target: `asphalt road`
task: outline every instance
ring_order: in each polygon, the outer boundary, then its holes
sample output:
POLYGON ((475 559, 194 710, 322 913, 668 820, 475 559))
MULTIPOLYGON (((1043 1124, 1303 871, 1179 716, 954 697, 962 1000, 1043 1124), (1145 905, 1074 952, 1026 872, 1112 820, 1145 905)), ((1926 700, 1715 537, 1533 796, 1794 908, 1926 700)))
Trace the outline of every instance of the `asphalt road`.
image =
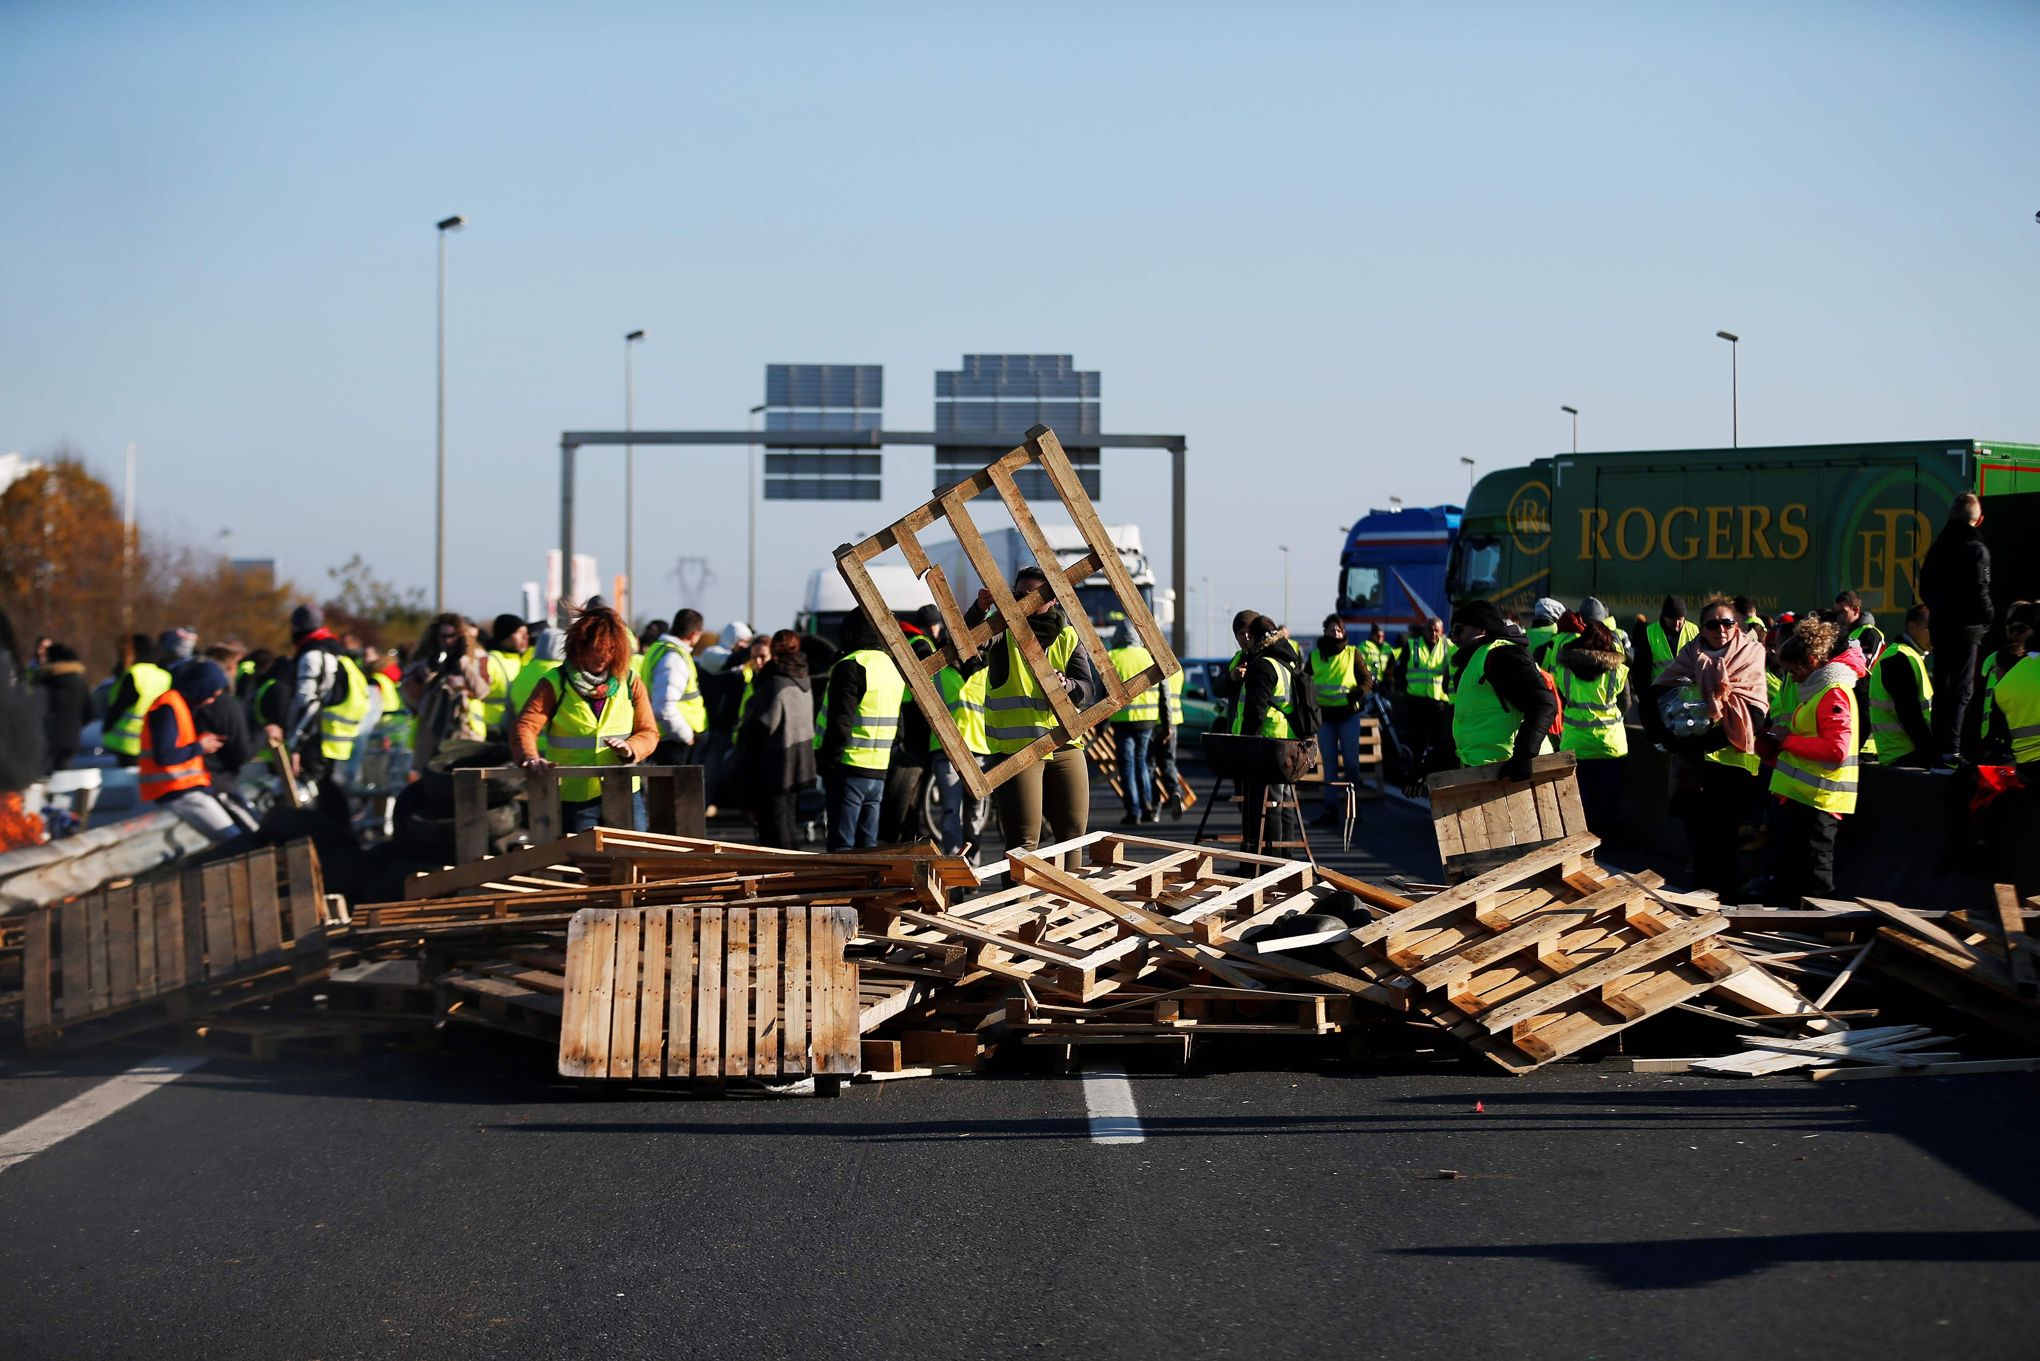
MULTIPOLYGON (((1109 1076, 1024 1074, 851 1086, 841 1099, 699 1098, 649 1091, 590 1097, 551 1075, 551 1054, 508 1038, 453 1031, 442 1054, 258 1065, 214 1059, 0 1172, 0 1356, 274 1358, 942 1356, 1954 1356, 2028 1346, 2040 1284, 2040 1177, 2029 1154, 2038 1088, 2030 1076, 1843 1084, 1634 1076, 1607 1064, 1558 1065, 1518 1079, 1446 1054, 1336 1068, 1299 1055, 1295 1071, 1257 1071, 1265 1052, 1211 1049, 1193 1074, 1131 1076, 1139 1142, 1096 1142, 1087 1098, 1117 1090, 1109 1076)), ((133 1049, 0 1068, 0 1140, 145 1059, 133 1049)), ((1421 815, 1374 806, 1352 866, 1424 873, 1421 815)))

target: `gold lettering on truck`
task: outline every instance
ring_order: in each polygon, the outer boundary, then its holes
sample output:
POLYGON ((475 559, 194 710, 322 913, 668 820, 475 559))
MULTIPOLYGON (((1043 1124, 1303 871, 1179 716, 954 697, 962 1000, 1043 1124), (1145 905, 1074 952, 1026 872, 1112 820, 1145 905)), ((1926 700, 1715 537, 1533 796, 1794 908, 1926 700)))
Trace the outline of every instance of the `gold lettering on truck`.
POLYGON ((1580 512, 1581 526, 1579 560, 1586 561, 1607 559, 1611 556, 1606 539, 1609 517, 1608 510, 1598 507, 1583 507, 1580 512))
POLYGON ((1781 536, 1781 547, 1777 556, 1783 560, 1795 560, 1806 555, 1810 546, 1810 535, 1805 526, 1808 507, 1803 503, 1793 503, 1782 508, 1778 518, 1778 529, 1781 536))
POLYGON ((1745 505, 1740 508, 1742 527, 1742 542, 1739 557, 1744 560, 1756 558, 1770 559, 1776 556, 1766 535, 1771 523, 1771 514, 1767 507, 1760 505, 1745 505))
POLYGON ((1700 513, 1697 508, 1689 506, 1679 506, 1671 509, 1664 516, 1661 528, 1660 537, 1665 555, 1675 561, 1690 561, 1698 555, 1700 547, 1700 538, 1697 524, 1700 513), (1684 551, 1679 551, 1674 542, 1674 522, 1683 516, 1695 520, 1696 527, 1683 542, 1684 551))
POLYGON ((1732 525, 1735 507, 1727 506, 1708 506, 1705 512, 1707 520, 1707 550, 1706 555, 1709 560, 1732 560, 1735 555, 1731 541, 1732 525))
POLYGON ((1615 542, 1618 553, 1626 561, 1640 561, 1650 556, 1656 546, 1657 536, 1657 525, 1650 512, 1643 507, 1630 507, 1621 514, 1615 524, 1615 542), (1643 541, 1641 549, 1631 551, 1629 527, 1634 520, 1640 520, 1643 528, 1643 541))

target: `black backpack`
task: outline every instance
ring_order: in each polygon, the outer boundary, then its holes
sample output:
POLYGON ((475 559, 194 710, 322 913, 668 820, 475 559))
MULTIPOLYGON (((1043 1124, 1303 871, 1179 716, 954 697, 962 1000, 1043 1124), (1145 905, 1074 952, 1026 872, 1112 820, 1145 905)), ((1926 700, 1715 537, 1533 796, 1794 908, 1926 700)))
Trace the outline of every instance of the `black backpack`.
POLYGON ((1315 741, 1322 726, 1322 713, 1306 653, 1299 653, 1300 663, 1291 667, 1292 711, 1288 719, 1293 739, 1315 741))

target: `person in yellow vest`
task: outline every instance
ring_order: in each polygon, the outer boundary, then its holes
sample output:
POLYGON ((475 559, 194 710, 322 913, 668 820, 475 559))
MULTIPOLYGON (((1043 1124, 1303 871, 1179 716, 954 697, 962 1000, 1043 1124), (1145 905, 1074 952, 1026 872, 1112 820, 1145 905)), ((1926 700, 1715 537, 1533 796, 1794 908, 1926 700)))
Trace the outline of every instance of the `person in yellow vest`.
POLYGON ((1555 695, 1530 656, 1522 630, 1507 622, 1492 601, 1478 600, 1458 607, 1452 618, 1452 638, 1456 651, 1452 670, 1456 680, 1452 710, 1452 737, 1460 767, 1500 766, 1505 779, 1519 781, 1529 778, 1531 762, 1547 740, 1558 707, 1555 695))
POLYGON ((1535 662, 1541 667, 1550 668, 1546 655, 1561 630, 1561 621, 1566 612, 1563 603, 1553 597, 1538 598, 1533 604, 1531 625, 1525 631, 1525 644, 1535 662))
MULTIPOLYGON (((1158 822, 1160 809, 1155 805, 1151 767, 1151 741, 1161 717, 1162 691, 1158 683, 1142 691, 1110 718, 1109 725, 1115 748, 1124 814, 1120 825, 1158 822)), ((1123 683, 1155 663, 1148 649, 1140 645, 1130 620, 1117 623, 1109 643, 1108 658, 1123 683)))
POLYGON ((814 707, 809 672, 799 633, 782 629, 766 640, 766 660, 756 669, 737 735, 737 784, 756 823, 762 846, 796 849, 799 794, 813 784, 816 774, 814 707))
POLYGON ((217 842, 226 842, 247 829, 214 794, 206 758, 222 751, 227 738, 205 728, 218 701, 230 688, 226 673, 210 659, 185 660, 174 670, 172 685, 155 698, 144 715, 143 742, 137 761, 140 798, 149 803, 173 808, 181 818, 217 842))
POLYGON ((661 738, 654 762, 663 765, 701 764, 706 751, 708 713, 695 652, 703 633, 703 617, 698 610, 682 609, 675 614, 671 630, 652 644, 639 661, 641 678, 647 683, 661 738))
MULTIPOLYGON (((1015 627, 1029 630, 1054 672, 1050 683, 1059 685, 1079 713, 1106 694, 1096 664, 1059 606, 1038 567, 1026 567, 1016 575, 1011 591, 1020 600, 1038 591, 1040 596, 1025 619, 1010 622, 983 652, 960 668, 966 678, 982 667, 986 674, 986 724, 993 765, 1035 746, 1055 728, 1055 714, 1048 695, 1021 654, 1012 632, 1015 627)), ((1001 784, 993 791, 994 807, 1006 848, 1031 850, 1040 845, 1043 821, 1056 842, 1083 836, 1088 826, 1089 798, 1088 763, 1080 743, 1063 742, 1046 751, 1046 758, 1001 784)), ((965 619, 974 628, 993 608, 991 592, 982 588, 965 619)))
POLYGON ((1652 744, 1674 755, 1670 812, 1682 822, 1688 843, 1689 879, 1694 887, 1732 901, 1742 881, 1740 831, 1745 821, 1761 817, 1759 734, 1778 717, 1765 674, 1766 653, 1761 641, 1745 630, 1731 602, 1718 597, 1704 604, 1697 636, 1667 665, 1657 669, 1637 713, 1652 744), (1674 734, 1667 723, 1667 709, 1683 716, 1682 703, 1699 703, 1699 729, 1674 734))
POLYGON ((1903 634, 1883 649, 1881 658, 1872 664, 1867 694, 1867 721, 1878 762, 1883 766, 1931 767, 1936 761, 1931 722, 1933 691, 1927 658, 1932 649, 1927 606, 1917 604, 1908 610, 1903 634))
POLYGON ((1348 643, 1343 620, 1336 614, 1325 616, 1316 645, 1307 654, 1308 669, 1322 718, 1317 737, 1325 792, 1317 823, 1324 826, 1343 820, 1344 798, 1335 798, 1334 783, 1346 782, 1358 790, 1361 777, 1359 768, 1360 708, 1374 687, 1375 677, 1360 648, 1348 643))
POLYGON ((1446 687, 1446 676, 1451 658, 1451 647, 1446 638, 1444 620, 1434 617, 1423 620, 1402 645, 1396 668, 1400 678, 1407 731, 1403 735, 1410 759, 1406 767, 1405 788, 1416 791, 1427 774, 1446 767, 1450 760, 1451 706, 1446 687))
POLYGON ((339 772, 354 756, 356 739, 376 718, 380 707, 363 673, 325 624, 319 606, 304 603, 293 610, 289 626, 295 653, 291 663, 289 689, 283 700, 283 723, 266 729, 266 735, 280 741, 291 755, 295 774, 316 788, 319 812, 342 826, 351 825, 351 810, 339 772))
POLYGON ((911 703, 899 668, 883 649, 877 629, 860 609, 846 617, 841 633, 843 652, 828 674, 824 699, 824 721, 814 740, 827 802, 827 847, 832 852, 877 845, 885 790, 903 702, 911 703))
MULTIPOLYGON (((949 713, 970 754, 981 770, 991 751, 987 734, 985 703, 988 670, 979 668, 966 677, 956 667, 944 667, 935 678, 949 713)), ((967 827, 977 821, 970 808, 974 801, 949 757, 930 731, 931 754, 930 777, 937 790, 939 809, 937 838, 945 855, 968 854, 967 827)))
POLYGON ((1227 702, 1228 708, 1221 715, 1226 724, 1230 725, 1232 709, 1236 709, 1240 688, 1244 678, 1249 629, 1259 613, 1253 610, 1244 610, 1235 614, 1230 626, 1236 642, 1236 650, 1221 673, 1214 678, 1214 693, 1216 698, 1227 702))
POLYGON ((1361 657, 1376 680, 1377 688, 1384 687, 1389 676, 1395 659, 1396 648, 1388 641, 1381 624, 1371 624, 1368 629, 1367 637, 1358 643, 1361 657))
MULTIPOLYGON (((135 766, 141 749, 144 717, 154 700, 171 687, 170 668, 194 655, 197 638, 194 630, 180 628, 166 631, 155 645, 153 660, 143 661, 141 652, 112 692, 102 724, 102 748, 114 754, 120 766, 135 766)), ((137 646, 145 640, 145 635, 136 635, 131 645, 137 646)))
POLYGON ((1797 688, 1796 704, 1788 718, 1773 714, 1764 744, 1777 754, 1769 788, 1777 800, 1770 823, 1766 874, 1745 887, 1745 896, 1770 904, 1796 906, 1805 895, 1831 896, 1834 892, 1835 850, 1841 819, 1857 810, 1859 719, 1854 690, 1865 669, 1860 648, 1846 645, 1833 623, 1813 617, 1799 622, 1779 653, 1797 688))
POLYGON ((2040 759, 2040 655, 2028 654, 2008 667, 1991 693, 1990 709, 1984 749, 2003 748, 2031 786, 2040 782, 2040 773, 2033 768, 2040 759))
POLYGON ((1578 633, 1557 650, 1552 671, 1561 708, 1563 727, 1560 749, 1576 756, 1579 791, 1590 830, 1605 840, 1612 840, 1620 821, 1624 759, 1628 753, 1626 715, 1629 705, 1629 669, 1611 631, 1603 623, 1580 620, 1578 633))
MULTIPOLYGON (((1296 738, 1291 724, 1299 689, 1310 682, 1310 671, 1295 645, 1283 635, 1281 626, 1267 616, 1257 614, 1247 629, 1239 698, 1229 726, 1232 734, 1286 740, 1296 738)), ((1299 839, 1289 833, 1284 805, 1288 796, 1285 788, 1243 777, 1239 782, 1242 814, 1242 852, 1256 855, 1273 843, 1299 839)))
POLYGON ((1687 608, 1683 596, 1669 595, 1664 598, 1659 619, 1644 628, 1644 645, 1647 650, 1653 681, 1697 635, 1699 629, 1687 619, 1687 608))
POLYGON ((1180 669, 1163 683, 1163 694, 1159 722, 1150 744, 1157 776, 1163 790, 1162 807, 1173 820, 1181 820, 1185 810, 1183 792, 1185 788, 1178 765, 1178 748, 1184 721, 1183 699, 1185 690, 1186 672, 1180 669))
POLYGON ((486 649, 488 687, 482 698, 484 730, 491 740, 501 737, 506 729, 511 688, 523 664, 522 655, 530 642, 529 633, 523 620, 517 615, 505 613, 497 615, 492 624, 492 635, 486 649))
MULTIPOLYGON (((565 631, 546 623, 534 637, 529 660, 524 662, 512 683, 508 699, 509 723, 513 724, 541 680, 564 663, 566 638, 565 631)), ((536 740, 539 755, 546 755, 545 737, 542 729, 536 740)))
POLYGON ((511 727, 511 757, 529 770, 561 768, 560 794, 563 832, 587 831, 601 824, 601 781, 572 775, 574 768, 638 764, 653 752, 659 738, 646 688, 633 667, 630 636, 619 614, 605 606, 584 609, 566 631, 564 663, 539 679, 511 727), (539 749, 540 734, 544 734, 545 755, 539 749))
MULTIPOLYGON (((2036 641, 2036 625, 2040 625, 2040 602, 2013 601, 2008 608, 2004 624, 2005 642, 1985 657, 1980 670, 1977 707, 1976 732, 1979 739, 1987 734, 1992 720, 1991 694, 2004 676, 2033 649, 2036 641)), ((1951 761, 1956 753, 1944 750, 1939 754, 1942 761, 1951 761)), ((1942 670, 1937 659, 1935 671, 1942 670)))

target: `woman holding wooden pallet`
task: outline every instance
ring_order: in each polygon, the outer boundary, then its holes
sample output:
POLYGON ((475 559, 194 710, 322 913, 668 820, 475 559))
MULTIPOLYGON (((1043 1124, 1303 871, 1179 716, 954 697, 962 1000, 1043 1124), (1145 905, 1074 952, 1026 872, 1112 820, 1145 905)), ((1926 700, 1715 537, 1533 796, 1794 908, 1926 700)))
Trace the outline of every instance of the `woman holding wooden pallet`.
MULTIPOLYGON (((1044 819, 1053 842, 1084 836, 1088 826, 1089 794, 1087 761, 1080 745, 1066 744, 993 790, 994 806, 1006 847, 1033 850, 1041 844, 1044 819)), ((991 768, 1027 748, 1054 729, 1055 721, 1049 698, 1025 660, 1010 626, 978 657, 959 669, 964 677, 986 669, 986 734, 992 753, 991 768)), ((1023 568, 1014 579, 1013 592, 1018 597, 1040 588, 1044 597, 1016 627, 1025 627, 1042 649, 1075 709, 1084 710, 1107 693, 1094 661, 1047 587, 1046 576, 1036 567, 1023 568)), ((981 589, 965 620, 974 627, 992 610, 993 598, 989 589, 981 589)))
MULTIPOLYGON (((511 739, 513 757, 529 771, 563 767, 629 765, 643 761, 657 745, 658 733, 648 696, 633 666, 631 640, 620 616, 612 608, 596 607, 583 611, 566 630, 565 662, 538 682, 516 718, 511 739), (537 742, 543 732, 551 760, 539 754, 537 742)), ((562 828, 567 833, 586 831, 600 824, 601 784, 597 779, 569 776, 560 781, 562 828)))

